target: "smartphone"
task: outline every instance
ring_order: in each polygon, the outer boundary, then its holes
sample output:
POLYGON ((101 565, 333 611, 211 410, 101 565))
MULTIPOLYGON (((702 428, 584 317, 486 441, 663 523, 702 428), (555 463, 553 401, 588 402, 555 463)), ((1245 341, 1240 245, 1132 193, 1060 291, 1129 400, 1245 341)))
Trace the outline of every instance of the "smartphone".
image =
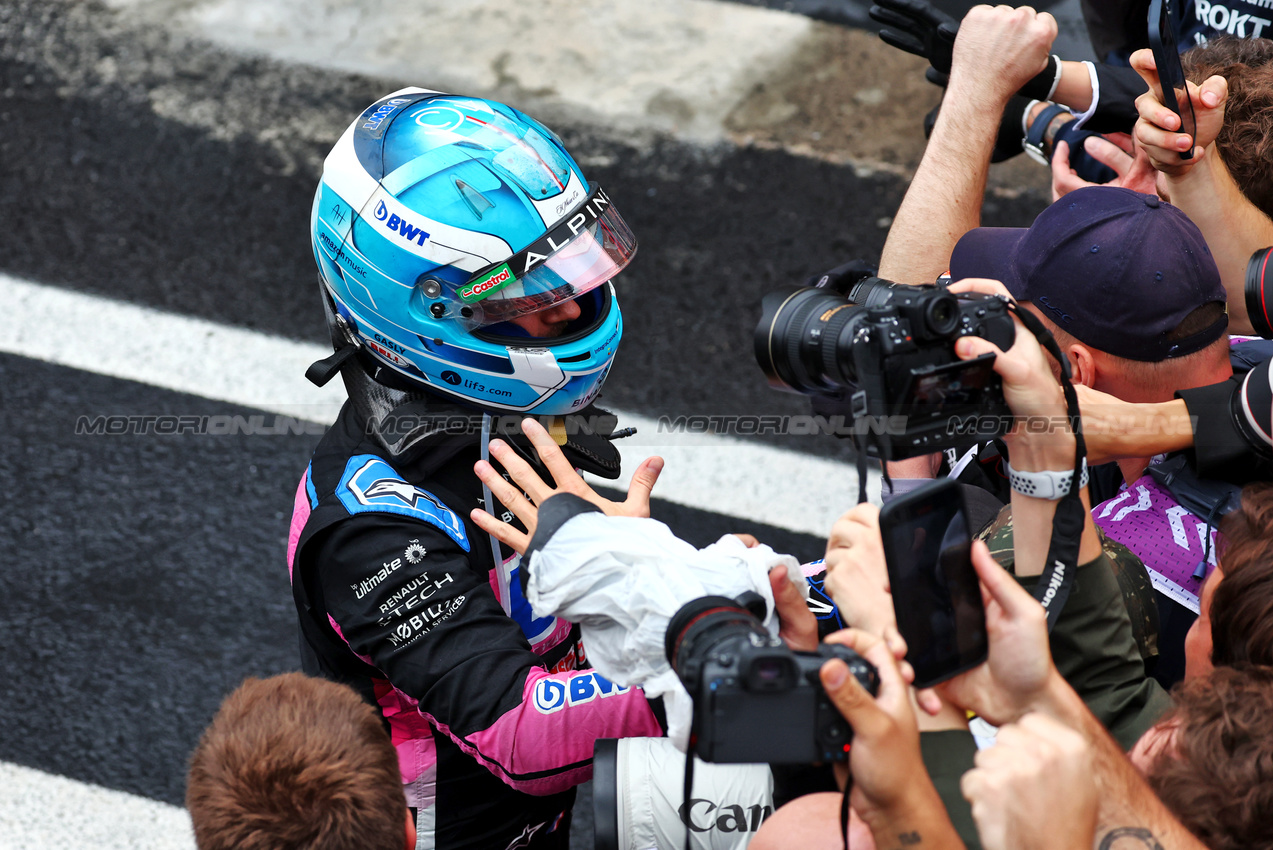
POLYGON ((984 608, 979 583, 971 561, 971 537, 963 498, 958 484, 953 479, 940 479, 888 502, 881 509, 879 521, 898 628, 908 647, 907 658, 915 670, 915 686, 922 688, 944 681, 985 661, 988 649, 984 608))
POLYGON ((1179 132, 1189 135, 1191 142, 1189 151, 1180 153, 1180 158, 1187 160, 1193 157, 1193 141, 1196 137, 1196 122, 1179 53, 1179 35, 1175 10, 1176 0, 1151 0, 1148 16, 1148 33, 1150 46, 1155 60, 1163 94, 1163 104, 1177 114, 1181 120, 1179 132))

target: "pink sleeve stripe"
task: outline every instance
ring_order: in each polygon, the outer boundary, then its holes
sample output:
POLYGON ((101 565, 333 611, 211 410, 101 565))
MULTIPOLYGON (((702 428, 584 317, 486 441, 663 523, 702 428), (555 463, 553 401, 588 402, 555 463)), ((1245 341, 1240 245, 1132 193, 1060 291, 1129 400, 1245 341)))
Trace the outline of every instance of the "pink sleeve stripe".
POLYGON ((289 530, 287 553, 287 561, 290 581, 293 575, 294 561, 300 537, 311 513, 311 509, 307 491, 307 487, 309 476, 309 469, 300 479, 294 499, 294 507, 289 530))
POLYGON ((431 716, 430 722, 511 787, 531 795, 549 795, 565 790, 591 778, 593 746, 598 738, 633 737, 659 737, 663 734, 642 691, 636 688, 621 688, 592 671, 550 674, 538 667, 527 675, 521 703, 498 719, 492 726, 461 739, 431 716))

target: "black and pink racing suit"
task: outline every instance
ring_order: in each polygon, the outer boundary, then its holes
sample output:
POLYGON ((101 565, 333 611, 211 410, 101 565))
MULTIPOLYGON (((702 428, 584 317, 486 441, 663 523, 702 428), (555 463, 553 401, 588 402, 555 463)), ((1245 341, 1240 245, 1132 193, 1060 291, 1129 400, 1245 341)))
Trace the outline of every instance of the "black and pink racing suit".
POLYGON ((662 735, 662 730, 642 691, 617 686, 585 668, 578 626, 555 618, 535 618, 521 592, 517 554, 503 550, 510 577, 511 617, 501 607, 490 539, 468 519, 469 509, 482 506, 482 488, 471 467, 478 457, 478 440, 440 444, 393 460, 365 431, 348 403, 317 449, 297 491, 287 552, 300 628, 304 671, 350 684, 382 712, 396 747, 409 805, 417 810, 418 847, 466 848, 566 847, 575 786, 591 777, 593 745, 597 738, 662 735))

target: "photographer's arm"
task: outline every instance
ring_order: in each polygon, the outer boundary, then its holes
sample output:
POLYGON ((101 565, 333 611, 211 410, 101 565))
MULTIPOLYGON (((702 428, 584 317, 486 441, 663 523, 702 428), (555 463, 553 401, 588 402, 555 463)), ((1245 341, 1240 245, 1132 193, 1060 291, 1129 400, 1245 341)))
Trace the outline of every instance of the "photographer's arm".
POLYGON ((964 775, 961 785, 986 850, 1091 850, 1098 810, 1097 789, 1092 777, 1092 752, 1083 735, 1044 714, 1026 714, 1021 720, 998 729, 995 745, 976 754, 976 767, 964 775), (1053 794, 1055 788, 1065 788, 1065 794, 1053 794))
POLYGON ((976 6, 962 20, 953 51, 951 77, 935 127, 920 164, 895 217, 881 257, 879 276, 905 283, 930 283, 946 270, 948 259, 958 238, 978 224, 992 150, 1005 105, 1015 92, 1046 65, 1057 22, 1048 13, 1038 14, 1028 8, 976 6))
POLYGON ((1248 311, 1245 295, 1245 284, 1247 264, 1252 254, 1273 244, 1273 221, 1244 196, 1226 168, 1215 146, 1206 147, 1191 170, 1178 177, 1160 172, 1158 184, 1160 193, 1172 204, 1183 210, 1202 232, 1218 268, 1227 294, 1231 333, 1252 334, 1254 330, 1248 311))
POLYGON ((854 809, 870 827, 878 848, 964 848, 922 760, 918 730, 907 684, 890 648, 878 637, 851 628, 828 637, 828 641, 841 643, 854 649, 877 667, 880 677, 879 695, 874 698, 861 687, 842 661, 832 660, 823 665, 821 675, 823 687, 855 731, 848 767, 854 780, 850 800, 854 809))
POLYGON ((1185 402, 1179 399, 1168 402, 1150 403, 1131 403, 1082 385, 1076 385, 1089 461, 1092 466, 1122 458, 1145 457, 1189 448, 1193 443, 1192 419, 1185 402))
POLYGON ((1201 84, 1187 83, 1197 129, 1191 160, 1180 160, 1181 149, 1189 150, 1189 137, 1179 132, 1180 118, 1162 104, 1161 86, 1152 53, 1142 49, 1131 56, 1132 67, 1140 73, 1150 89, 1136 100, 1139 116, 1134 134, 1160 173, 1158 184, 1159 194, 1186 213, 1203 234, 1215 260, 1228 296, 1231 333, 1253 333, 1244 295, 1246 265, 1253 252, 1273 244, 1273 222, 1243 195, 1222 161, 1214 142, 1223 126, 1228 87, 1225 78, 1213 75, 1201 84))
POLYGON ((1176 819, 1146 783, 1122 749, 1085 705, 1078 695, 1057 676, 1044 700, 1040 700, 1039 710, 1078 731, 1091 749, 1092 773, 1096 783, 1099 803, 1098 823, 1093 845, 1102 848, 1129 846, 1143 847, 1149 850, 1202 850, 1205 846, 1176 819))
POLYGON ((1199 475, 1239 484, 1268 477, 1273 443, 1266 435, 1272 432, 1269 398, 1270 361, 1263 362, 1249 372, 1212 385, 1177 391, 1177 398, 1169 402, 1132 404, 1081 386, 1078 390, 1091 462, 1189 449, 1190 464, 1199 475))
MULTIPOLYGON (((1068 423, 1064 396, 1046 361, 1043 349, 1034 336, 1016 319, 1015 343, 1006 351, 1001 351, 992 343, 980 337, 966 336, 956 341, 955 354, 966 361, 990 352, 997 355, 994 368, 1003 380, 1005 399, 1017 419, 1013 428, 1004 438, 1012 468, 1023 472, 1062 471, 1074 469, 1076 439, 1068 423)), ((1051 540, 1052 525, 1058 502, 1024 495, 1014 489, 1011 498, 1014 521, 1015 572, 1020 577, 1038 576, 1043 572, 1051 540)), ((1101 555, 1101 545, 1090 515, 1090 500, 1086 487, 1081 494, 1085 512, 1077 563, 1088 563, 1101 555)), ((1007 297, 1007 291, 999 282, 969 280, 951 286, 951 292, 975 291, 1007 297)))
POLYGON ((1130 839, 1151 850, 1195 850, 1203 846, 1173 818, 1132 766, 1123 751, 1053 665, 1049 652, 1046 616, 1038 602, 993 560, 983 543, 974 543, 974 565, 982 582, 990 644, 988 662, 937 687, 948 697, 999 726, 1016 721, 1029 712, 1041 712, 1080 732, 1092 750, 1092 762, 1100 803, 1095 845, 1111 849, 1118 838, 1130 839))

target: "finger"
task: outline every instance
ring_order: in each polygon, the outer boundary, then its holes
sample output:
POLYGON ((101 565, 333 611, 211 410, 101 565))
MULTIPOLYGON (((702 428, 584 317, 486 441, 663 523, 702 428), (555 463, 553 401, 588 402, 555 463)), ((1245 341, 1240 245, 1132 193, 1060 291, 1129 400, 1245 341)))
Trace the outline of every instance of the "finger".
POLYGON ((470 517, 476 525, 484 531, 519 553, 524 554, 529 545, 530 537, 509 524, 497 519, 482 509, 475 509, 470 512, 470 517))
POLYGON ((881 39, 887 44, 904 51, 923 58, 927 58, 926 52, 922 43, 916 38, 899 30, 882 29, 879 34, 881 39))
POLYGON ((1014 300, 1008 290, 1001 282, 982 278, 965 278, 949 286, 948 290, 954 293, 972 292, 990 295, 997 295, 1005 298, 1010 301, 1014 300))
POLYGON ((1157 165, 1176 160, 1175 153, 1179 151, 1182 143, 1186 146, 1190 143, 1189 137, 1161 127, 1142 117, 1137 122, 1134 129, 1135 138, 1150 159, 1157 165))
POLYGON ((915 695, 917 703, 923 711, 931 716, 936 716, 942 712, 944 704, 941 698, 933 688, 927 688, 916 691, 915 695))
POLYGON ((536 506, 553 493, 554 489, 543 481, 530 465, 502 440, 494 439, 489 444, 490 455, 498 461, 517 485, 530 496, 536 506))
POLYGON ((1134 161, 1131 155, 1117 145, 1099 136, 1093 136, 1086 139, 1083 146, 1085 151, 1095 160, 1109 167, 1121 176, 1129 171, 1134 161))
POLYGON ((1054 195, 1054 200, 1086 184, 1086 182, 1079 179, 1076 173, 1069 167, 1069 145, 1063 141, 1058 141, 1050 164, 1054 195))
POLYGON ((824 690, 842 715, 858 735, 878 734, 888 722, 885 714, 872 697, 851 674, 846 663, 840 659, 830 659, 823 664, 819 673, 824 690))
POLYGON ((1054 16, 1047 12, 1043 12, 1037 15, 1036 21, 1042 24, 1045 29, 1050 35, 1049 42, 1054 41, 1059 31, 1059 26, 1054 16))
POLYGON ((1137 97, 1134 103, 1139 117, 1162 129, 1173 131, 1178 130, 1180 126, 1180 118, 1175 112, 1164 105, 1160 96, 1156 96, 1151 92, 1147 92, 1137 97))
POLYGON ((1130 65, 1143 79, 1156 99, 1161 102, 1162 96, 1161 85, 1154 58, 1151 49, 1143 48, 1132 53, 1129 59, 1130 65))
POLYGON ((1046 617, 1041 606, 1019 583, 996 562, 983 541, 978 540, 973 542, 971 553, 973 565, 983 586, 993 601, 1000 606, 1009 619, 1034 617, 1046 623, 1046 617))
POLYGON ((1181 131, 1182 121, 1180 115, 1173 109, 1166 105, 1161 101, 1153 99, 1151 95, 1143 94, 1137 101, 1137 110, 1139 115, 1146 118, 1159 128, 1170 131, 1177 132, 1181 131))
POLYGON ((998 364, 1004 358, 998 357, 1004 353, 996 344, 980 337, 963 337, 956 341, 956 356, 966 360, 981 356, 987 353, 994 353, 998 359, 996 363, 996 368, 998 372, 998 364))
POLYGON ((1202 106, 1208 109, 1214 109, 1223 105, 1227 99, 1228 93, 1228 86, 1227 79, 1218 75, 1213 75, 1203 82, 1200 87, 1199 100, 1202 106))
POLYGON ((853 628, 847 628, 835 632, 825 637, 823 642, 840 644, 848 647, 863 655, 868 651, 883 642, 881 638, 869 632, 853 628))
POLYGON ((1135 152, 1135 147, 1133 138, 1129 133, 1121 132, 1102 133, 1102 138, 1117 146, 1130 156, 1134 156, 1135 152))
POLYGON ((523 432, 535 448, 541 460, 552 476, 557 487, 579 493, 585 488, 590 489, 564 456, 557 442, 539 422, 530 418, 522 420, 523 432))
POLYGON ((974 803, 980 798, 984 784, 983 774, 978 768, 974 768, 965 772, 961 778, 959 783, 961 795, 970 803, 974 803))
POLYGON ((886 626, 882 635, 884 640, 896 660, 900 661, 906 656, 908 648, 906 641, 895 626, 886 626))
POLYGON ((913 18, 883 7, 879 5, 874 5, 867 11, 870 18, 886 27, 907 33, 914 34, 916 23, 913 18))
POLYGON ((847 511, 844 517, 852 524, 861 526, 874 533, 879 533, 879 507, 866 501, 847 511))
POLYGON ((1182 139, 1188 141, 1188 135, 1177 133, 1174 128, 1167 129, 1142 116, 1137 122, 1134 128, 1135 139, 1149 154, 1153 158, 1156 151, 1174 151, 1179 150, 1178 141, 1182 139))
POLYGON ((526 497, 517 486, 510 483, 486 461, 477 461, 474 466, 474 471, 478 478, 490 489, 493 496, 529 528, 533 529, 537 519, 537 509, 526 497))
POLYGON ((785 567, 779 566, 770 571, 769 577, 780 627, 780 636, 784 638, 792 649, 803 651, 816 651, 818 642, 817 635, 817 621, 795 584, 791 579, 785 567))
MULTIPOLYGON (((885 731, 891 722, 883 707, 849 672, 847 665, 841 659, 831 659, 821 666, 820 677, 826 692, 841 713, 859 734, 870 734, 885 731)), ((856 629, 847 629, 827 638, 840 636, 835 642, 850 646, 861 656, 876 667, 880 681, 878 699, 884 705, 904 705, 909 712, 909 701, 906 684, 902 680, 898 667, 887 647, 882 641, 856 629)))
POLYGON ((747 548, 753 548, 760 544, 758 540, 754 535, 744 533, 734 533, 734 536, 740 539, 747 548))
MULTIPOLYGON (((652 490, 656 483, 664 466, 664 460, 658 456, 653 456, 644 460, 633 475, 628 491, 626 504, 644 516, 649 516, 649 504, 652 490)), ((748 546, 755 546, 754 537, 753 542, 748 546)))

